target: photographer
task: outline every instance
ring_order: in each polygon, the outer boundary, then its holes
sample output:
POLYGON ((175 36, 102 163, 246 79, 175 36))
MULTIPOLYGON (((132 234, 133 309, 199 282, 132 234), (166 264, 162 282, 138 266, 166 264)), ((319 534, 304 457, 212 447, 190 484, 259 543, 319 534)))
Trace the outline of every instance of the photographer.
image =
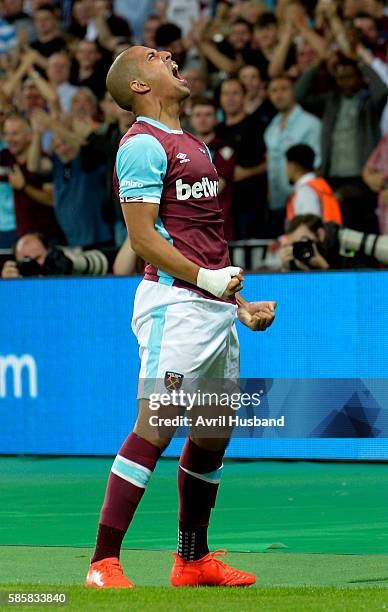
POLYGON ((311 214, 296 215, 294 218, 287 222, 284 242, 280 249, 281 271, 293 271, 328 270, 330 266, 323 253, 323 249, 326 233, 325 227, 322 220, 319 216, 311 214))
POLYGON ((105 254, 98 250, 93 250, 77 253, 50 245, 46 238, 38 233, 31 233, 25 235, 18 240, 14 248, 14 254, 15 260, 7 260, 3 267, 1 277, 5 279, 18 279, 26 277, 57 276, 84 275, 105 275, 108 271, 108 260, 105 254))
POLYGON ((286 224, 286 229, 279 252, 281 265, 281 271, 306 271, 336 269, 380 268, 382 264, 388 266, 388 236, 381 236, 359 232, 351 229, 345 228, 333 222, 326 223, 318 216, 310 214, 296 216, 286 224))

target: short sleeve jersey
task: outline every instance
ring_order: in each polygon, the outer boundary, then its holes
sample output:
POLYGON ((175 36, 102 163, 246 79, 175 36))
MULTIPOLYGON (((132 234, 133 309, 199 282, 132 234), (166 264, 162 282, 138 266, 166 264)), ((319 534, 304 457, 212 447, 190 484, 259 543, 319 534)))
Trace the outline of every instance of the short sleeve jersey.
MULTIPOLYGON (((227 245, 224 236, 222 212, 217 198, 218 186, 218 175, 206 145, 190 133, 179 130, 172 130, 163 124, 145 117, 139 117, 121 141, 117 155, 114 176, 115 189, 123 206, 141 202, 156 204, 159 208, 155 229, 191 261, 202 267, 213 269, 220 269, 230 264, 227 245)), ((182 280, 174 278, 151 264, 146 264, 144 279, 194 290, 206 297, 214 297, 182 280)))

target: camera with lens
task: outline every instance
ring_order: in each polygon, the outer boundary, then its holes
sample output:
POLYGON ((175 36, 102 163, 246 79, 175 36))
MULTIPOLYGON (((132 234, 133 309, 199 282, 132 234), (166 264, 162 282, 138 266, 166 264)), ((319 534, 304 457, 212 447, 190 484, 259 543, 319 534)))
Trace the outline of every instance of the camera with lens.
POLYGON ((107 274, 109 266, 108 258, 102 251, 96 250, 92 250, 80 253, 73 253, 69 251, 64 252, 61 248, 51 247, 47 254, 43 265, 39 265, 36 260, 29 257, 26 257, 17 261, 17 267, 22 277, 53 276, 88 275, 102 275, 107 274))
POLYGON ((304 263, 312 258, 314 254, 314 242, 305 236, 301 240, 293 243, 293 258, 304 263))
POLYGON ((71 275, 73 271, 73 263, 70 258, 67 257, 63 251, 55 247, 53 247, 48 253, 42 266, 38 264, 36 260, 29 257, 22 258, 21 260, 17 261, 17 267, 22 277, 51 276, 64 276, 71 275))
POLYGON ((19 272, 22 277, 32 277, 39 276, 43 275, 43 268, 36 261, 36 260, 29 257, 25 257, 17 261, 17 267, 19 272))

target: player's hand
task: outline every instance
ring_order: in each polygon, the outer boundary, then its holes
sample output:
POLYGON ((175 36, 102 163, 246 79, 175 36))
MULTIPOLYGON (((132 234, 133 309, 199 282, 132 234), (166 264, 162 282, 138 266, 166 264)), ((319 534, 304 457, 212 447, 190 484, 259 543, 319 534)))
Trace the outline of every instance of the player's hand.
POLYGON ((264 331, 271 326, 275 318, 275 311, 277 303, 273 301, 245 302, 239 304, 237 314, 239 321, 254 331, 264 331))
POLYGON ((222 294, 222 298, 226 300, 230 300, 235 294, 236 293, 242 290, 243 286, 243 282, 244 278, 242 273, 241 273, 236 276, 232 278, 227 287, 223 295, 222 294))
POLYGON ((215 270, 213 269, 199 268, 196 283, 198 287, 222 299, 229 300, 233 297, 235 293, 241 290, 243 286, 242 284, 243 278, 241 268, 234 266, 227 266, 227 267, 215 270))
POLYGON ((15 261, 9 260, 4 263, 4 265, 2 269, 1 277, 4 279, 11 279, 22 278, 17 267, 17 265, 15 261))

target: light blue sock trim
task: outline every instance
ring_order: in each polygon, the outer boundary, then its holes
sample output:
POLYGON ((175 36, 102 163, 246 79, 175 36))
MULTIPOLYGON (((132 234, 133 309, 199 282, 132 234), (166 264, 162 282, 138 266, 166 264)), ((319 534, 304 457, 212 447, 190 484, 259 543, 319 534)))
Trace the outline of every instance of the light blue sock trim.
POLYGON ((149 469, 137 463, 117 455, 114 461, 111 469, 112 473, 137 486, 145 489, 152 473, 149 469))
POLYGON ((200 474, 201 473, 196 473, 183 467, 183 466, 179 465, 179 468, 183 470, 186 473, 196 478, 212 484, 219 484, 222 475, 223 469, 223 463, 218 469, 211 472, 200 474))

